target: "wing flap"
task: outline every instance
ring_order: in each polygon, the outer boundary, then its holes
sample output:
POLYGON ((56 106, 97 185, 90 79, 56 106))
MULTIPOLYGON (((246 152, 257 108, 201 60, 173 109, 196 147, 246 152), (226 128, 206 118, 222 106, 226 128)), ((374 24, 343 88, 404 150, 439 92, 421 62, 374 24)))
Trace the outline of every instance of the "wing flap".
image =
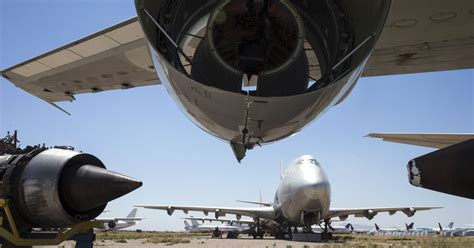
POLYGON ((118 89, 125 89, 156 84, 160 83, 153 66, 142 30, 136 17, 128 20, 96 33, 42 55, 2 71, 1 75, 10 81, 16 86, 50 103, 75 100, 74 95, 86 93, 118 89))

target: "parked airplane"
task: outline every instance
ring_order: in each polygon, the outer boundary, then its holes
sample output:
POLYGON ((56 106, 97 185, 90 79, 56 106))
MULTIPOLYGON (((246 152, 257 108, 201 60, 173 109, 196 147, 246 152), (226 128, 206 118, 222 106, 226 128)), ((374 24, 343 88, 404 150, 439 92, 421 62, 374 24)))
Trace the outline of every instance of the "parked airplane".
POLYGON ((367 135, 368 137, 381 138, 385 141, 435 148, 440 149, 433 152, 414 159, 410 160, 407 165, 409 181, 412 185, 458 196, 474 199, 474 165, 474 134, 414 134, 392 133, 372 133, 367 135), (438 172, 443 170, 443 174, 438 172))
POLYGON ((284 0, 276 1, 194 0, 134 0, 138 16, 2 71, 1 75, 18 87, 61 109, 56 102, 74 101, 79 94, 163 84, 184 112, 198 127, 230 144, 237 160, 243 159, 248 149, 283 139, 301 130, 312 121, 347 98, 361 76, 374 76, 474 68, 474 50, 472 46, 474 35, 471 0, 432 0, 300 1, 284 0))
MULTIPOLYGON (((353 225, 349 223, 345 225, 332 225, 328 226, 330 227, 328 231, 329 232, 333 234, 348 234, 353 232, 354 231, 354 227, 352 226, 353 225)), ((320 226, 319 226, 311 228, 313 232, 315 232, 319 233, 324 232, 324 228, 320 226)))
POLYGON ((439 230, 437 230, 437 228, 416 227, 412 226, 410 230, 412 232, 416 234, 416 236, 430 236, 437 235, 439 234, 439 230))
POLYGON ((206 223, 204 222, 207 221, 211 223, 214 222, 219 222, 223 224, 226 223, 232 225, 251 225, 255 223, 254 220, 247 220, 239 219, 241 220, 233 219, 220 219, 210 218, 195 217, 191 216, 191 217, 182 218, 186 220, 197 221, 202 223, 206 223))
POLYGON ((375 229, 374 229, 368 233, 374 236, 374 234, 387 233, 403 232, 407 232, 413 229, 414 224, 413 222, 409 224, 410 225, 405 224, 405 227, 396 227, 380 228, 375 222, 375 229))
POLYGON ((244 232, 244 231, 249 229, 249 227, 247 224, 241 225, 233 225, 229 223, 215 224, 199 224, 197 220, 193 219, 191 219, 192 226, 185 219, 184 222, 185 226, 185 230, 189 232, 211 232, 215 230, 216 228, 222 232, 234 232, 239 233, 244 232))
MULTIPOLYGON (((185 213, 192 211, 196 211, 203 212, 206 216, 210 212, 214 212, 215 219, 231 214, 235 214, 238 221, 243 216, 253 217, 256 221, 252 234, 254 238, 263 236, 261 221, 274 223, 272 231, 277 239, 292 234, 291 227, 302 227, 307 231, 311 231, 311 225, 325 223, 323 238, 327 236, 330 220, 337 217, 341 220, 347 219, 349 215, 371 219, 381 212, 387 212, 392 215, 399 211, 405 213, 409 218, 419 211, 434 209, 439 207, 417 207, 373 208, 356 208, 334 209, 330 209, 330 185, 327 177, 323 169, 317 161, 311 155, 305 155, 298 158, 291 163, 288 170, 282 178, 276 191, 274 203, 269 203, 261 207, 246 208, 232 207, 207 207, 172 205, 136 205, 140 207, 152 209, 165 210, 170 215, 176 210, 181 210, 185 213)), ((261 205, 263 203, 259 202, 255 204, 261 205)))
POLYGON ((102 228, 98 230, 107 231, 118 230, 127 228, 136 225, 137 222, 142 220, 144 218, 136 217, 137 211, 136 207, 126 216, 128 217, 108 218, 97 218, 97 220, 105 222, 103 228, 102 228))
POLYGON ((453 236, 457 237, 468 236, 473 236, 474 228, 467 225, 469 227, 454 227, 454 222, 450 222, 448 226, 444 228, 443 229, 440 223, 438 223, 441 237, 442 236, 453 236))

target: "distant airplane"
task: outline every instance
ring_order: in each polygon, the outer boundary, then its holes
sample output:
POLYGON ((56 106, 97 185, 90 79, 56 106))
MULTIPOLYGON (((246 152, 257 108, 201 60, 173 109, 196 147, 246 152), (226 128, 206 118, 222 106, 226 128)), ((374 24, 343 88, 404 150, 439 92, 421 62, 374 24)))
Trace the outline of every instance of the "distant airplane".
POLYGON ((443 236, 453 236, 457 237, 468 236, 474 236, 474 228, 468 225, 466 226, 468 227, 454 227, 454 222, 450 222, 449 225, 444 228, 443 229, 440 223, 438 223, 440 235, 443 236))
POLYGON ((413 229, 414 224, 413 222, 409 224, 410 225, 405 224, 405 227, 394 227, 382 228, 377 225, 377 223, 374 224, 376 228, 368 233, 372 235, 376 234, 385 233, 404 232, 407 232, 413 229))
POLYGON ((190 217, 182 218, 186 220, 197 221, 203 223, 204 223, 207 221, 211 223, 212 222, 219 222, 223 224, 226 223, 232 225, 247 225, 254 224, 254 220, 249 220, 239 219, 241 220, 233 219, 220 219, 212 218, 194 217, 192 216, 190 217))
POLYGON ((438 228, 434 228, 414 227, 414 225, 412 222, 413 225, 411 225, 409 232, 414 233, 416 237, 417 236, 432 236, 437 235, 439 234, 439 230, 436 229, 438 228))
POLYGON ((332 107, 341 103, 350 95, 360 77, 403 74, 473 68, 474 65, 472 0, 436 0, 294 1, 199 1, 179 0, 173 1, 135 0, 137 16, 59 48, 4 70, 0 74, 19 88, 61 109, 56 103, 75 100, 81 94, 162 84, 190 120, 203 130, 229 143, 237 159, 243 159, 247 150, 283 139, 297 133, 332 107))
POLYGON ((197 220, 191 218, 191 221, 192 225, 191 225, 185 220, 184 219, 185 229, 188 232, 211 232, 215 230, 217 228, 222 232, 234 232, 239 233, 244 232, 244 231, 249 229, 249 227, 247 224, 241 225, 233 225, 229 223, 215 224, 199 224, 197 220))
POLYGON ((390 133, 371 133, 366 136, 374 138, 381 138, 385 141, 421 146, 439 149, 433 152, 414 159, 410 160, 407 165, 409 181, 412 185, 445 193, 468 198, 474 199, 474 159, 474 134, 470 133, 460 134, 442 134, 426 133, 422 134, 390 133))
POLYGON ((264 232, 261 227, 261 221, 267 222, 268 221, 275 223, 273 232, 276 238, 282 238, 287 235, 291 236, 292 232, 291 228, 298 227, 303 227, 306 232, 312 232, 311 225, 324 223, 325 227, 322 236, 326 236, 330 227, 330 220, 337 217, 341 220, 347 219, 349 215, 371 219, 381 212, 387 212, 391 215, 399 211, 405 213, 409 218, 419 211, 434 209, 440 207, 418 207, 358 208, 330 209, 330 185, 326 175, 323 169, 313 156, 305 155, 298 158, 291 163, 288 170, 282 178, 275 195, 275 203, 268 203, 256 202, 254 203, 263 206, 250 208, 234 207, 207 207, 172 205, 136 205, 140 207, 152 209, 165 210, 171 216, 175 210, 181 210, 185 213, 192 211, 198 211, 202 212, 207 216, 209 212, 214 212, 215 219, 231 214, 235 214, 238 221, 243 216, 253 217, 256 221, 252 233, 255 239, 257 237, 263 238, 264 232))
MULTIPOLYGON (((330 225, 331 228, 329 228, 328 232, 330 232, 333 234, 347 234, 351 233, 355 230, 351 223, 349 223, 345 225, 330 225)), ((313 227, 312 230, 314 232, 321 233, 319 232, 324 232, 324 228, 317 226, 318 227, 313 227)))
POLYGON ((128 217, 107 218, 99 218, 95 219, 104 222, 104 227, 98 230, 107 231, 118 230, 127 228, 136 225, 137 222, 143 220, 143 218, 137 217, 136 218, 137 210, 135 207, 127 216, 128 217))

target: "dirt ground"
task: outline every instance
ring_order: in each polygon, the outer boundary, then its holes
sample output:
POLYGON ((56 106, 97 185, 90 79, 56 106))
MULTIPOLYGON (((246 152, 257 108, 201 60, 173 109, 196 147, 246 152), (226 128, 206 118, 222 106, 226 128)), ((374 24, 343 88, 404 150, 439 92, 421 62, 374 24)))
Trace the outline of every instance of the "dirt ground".
MULTIPOLYGON (((273 247, 290 248, 336 247, 371 247, 369 248, 384 247, 451 247, 474 248, 474 237, 461 238, 431 237, 381 237, 362 235, 348 235, 336 236, 332 241, 325 243, 297 242, 281 240, 276 240, 270 237, 261 240, 248 238, 245 236, 238 239, 212 239, 207 237, 193 236, 178 236, 174 235, 170 240, 169 236, 157 235, 159 236, 148 236, 145 238, 139 237, 139 238, 127 236, 99 236, 97 240, 94 244, 94 247, 112 248, 135 247, 140 248, 163 247, 174 247, 178 248, 185 247, 210 248, 269 248, 273 247)), ((47 247, 49 248, 74 248, 74 242, 69 241, 57 246, 47 247)))

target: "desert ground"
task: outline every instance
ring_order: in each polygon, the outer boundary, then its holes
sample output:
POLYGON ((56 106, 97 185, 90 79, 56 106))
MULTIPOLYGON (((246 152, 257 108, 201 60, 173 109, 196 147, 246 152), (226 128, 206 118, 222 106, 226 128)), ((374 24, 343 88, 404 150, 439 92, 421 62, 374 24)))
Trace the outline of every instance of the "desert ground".
MULTIPOLYGON (((332 241, 321 243, 299 242, 280 240, 276 240, 271 237, 267 237, 263 240, 250 238, 245 235, 241 235, 239 239, 211 239, 209 235, 203 234, 197 234, 166 232, 110 232, 106 233, 98 233, 93 247, 113 248, 128 247, 146 248, 159 247, 174 247, 178 248, 185 247, 212 248, 268 248, 272 247, 295 248, 334 247, 371 247, 369 248, 384 247, 445 247, 474 248, 474 237, 398 237, 376 236, 360 235, 356 234, 348 235, 335 235, 332 241)), ((74 247, 74 242, 69 241, 57 246, 52 247, 65 248, 74 247)))

